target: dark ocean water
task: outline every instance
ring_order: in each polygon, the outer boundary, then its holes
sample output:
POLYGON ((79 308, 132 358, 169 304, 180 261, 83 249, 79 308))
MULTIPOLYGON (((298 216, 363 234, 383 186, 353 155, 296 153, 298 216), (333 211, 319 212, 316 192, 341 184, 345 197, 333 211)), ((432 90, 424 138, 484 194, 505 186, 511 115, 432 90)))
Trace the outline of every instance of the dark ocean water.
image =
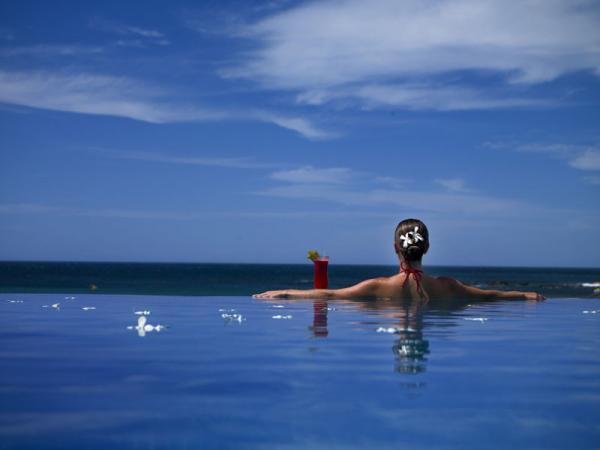
MULTIPOLYGON (((0 262, 0 292, 74 293, 123 294, 206 296, 215 295, 249 295, 267 290, 289 288, 312 288, 312 264, 287 265, 249 264, 190 264, 132 263, 0 262)), ((432 275, 453 277, 466 283, 486 288, 516 290, 539 291, 547 297, 591 297, 594 287, 586 284, 600 283, 600 269, 552 268, 447 267, 426 266, 425 270, 432 275)), ((330 264, 329 271, 330 287, 335 288, 348 286, 368 278, 394 275, 399 269, 395 266, 351 265, 330 264)))

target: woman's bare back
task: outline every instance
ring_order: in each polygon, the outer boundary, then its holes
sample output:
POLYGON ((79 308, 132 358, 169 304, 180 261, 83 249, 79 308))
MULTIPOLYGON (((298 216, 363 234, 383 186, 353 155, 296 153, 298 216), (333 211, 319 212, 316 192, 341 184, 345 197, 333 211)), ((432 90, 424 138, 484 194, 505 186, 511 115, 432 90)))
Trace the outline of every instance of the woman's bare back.
POLYGON ((403 272, 390 277, 383 277, 375 279, 379 284, 375 297, 384 298, 417 299, 428 299, 432 298, 439 299, 449 299, 454 297, 455 293, 453 289, 452 279, 441 277, 433 277, 423 273, 418 282, 416 278, 407 273, 403 272))

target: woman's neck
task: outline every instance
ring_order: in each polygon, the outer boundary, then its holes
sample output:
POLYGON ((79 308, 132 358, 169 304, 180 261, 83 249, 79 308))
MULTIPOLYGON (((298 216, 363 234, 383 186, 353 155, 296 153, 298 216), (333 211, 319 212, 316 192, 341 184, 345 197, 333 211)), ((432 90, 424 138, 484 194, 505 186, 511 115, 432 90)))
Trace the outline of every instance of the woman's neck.
POLYGON ((422 270, 422 265, 421 261, 413 261, 409 262, 405 259, 401 259, 400 262, 400 272, 402 272, 403 267, 406 268, 408 267, 417 270, 422 270))

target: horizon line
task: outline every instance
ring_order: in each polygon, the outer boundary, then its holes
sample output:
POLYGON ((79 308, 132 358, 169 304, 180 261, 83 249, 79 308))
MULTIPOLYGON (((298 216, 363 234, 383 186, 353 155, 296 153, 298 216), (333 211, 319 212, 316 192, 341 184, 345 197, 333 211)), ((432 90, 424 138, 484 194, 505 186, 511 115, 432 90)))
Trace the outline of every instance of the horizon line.
MULTIPOLYGON (((57 263, 92 264, 157 264, 180 265, 265 265, 273 266, 280 265, 293 265, 297 266, 308 265, 311 263, 292 262, 217 262, 195 261, 137 261, 91 260, 10 260, 0 259, 0 264, 9 263, 57 263)), ((423 264, 425 266, 447 268, 500 268, 523 269, 573 269, 600 270, 600 266, 559 266, 541 265, 537 266, 517 265, 493 265, 433 264, 429 265, 423 264)), ((396 267, 396 264, 356 263, 335 263, 330 266, 362 266, 385 267, 396 267)))

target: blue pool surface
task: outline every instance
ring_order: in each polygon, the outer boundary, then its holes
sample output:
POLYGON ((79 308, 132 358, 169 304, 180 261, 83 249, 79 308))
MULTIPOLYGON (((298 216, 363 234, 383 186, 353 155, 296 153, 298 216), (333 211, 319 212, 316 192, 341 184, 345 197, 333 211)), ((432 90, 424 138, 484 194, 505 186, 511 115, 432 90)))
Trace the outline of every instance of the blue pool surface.
POLYGON ((418 305, 385 301, 358 302, 260 301, 247 297, 195 297, 124 295, 0 294, 0 449, 98 449, 102 448, 205 449, 403 448, 418 449, 592 449, 600 446, 600 299, 564 298, 541 302, 498 302, 465 306, 418 305), (139 317, 133 312, 148 310, 147 324, 167 326, 164 330, 141 333, 134 328, 139 317), (221 314, 242 314, 242 321, 224 319, 221 314))

